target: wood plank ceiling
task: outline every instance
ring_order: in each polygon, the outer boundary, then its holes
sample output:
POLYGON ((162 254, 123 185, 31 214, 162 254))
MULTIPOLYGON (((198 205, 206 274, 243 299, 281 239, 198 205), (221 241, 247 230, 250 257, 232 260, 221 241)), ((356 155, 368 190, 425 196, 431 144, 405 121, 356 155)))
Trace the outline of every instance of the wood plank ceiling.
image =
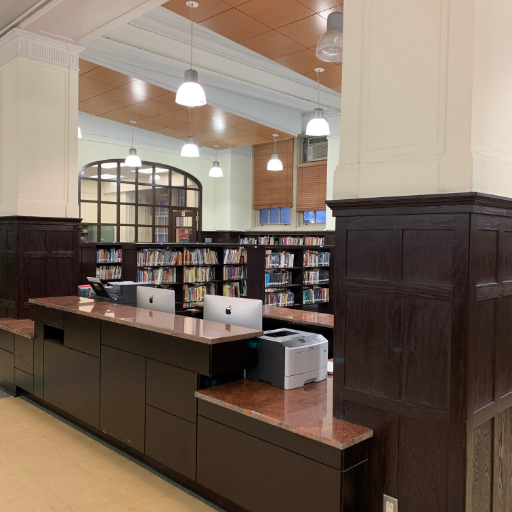
POLYGON ((222 149, 258 144, 273 140, 272 134, 277 133, 283 139, 292 137, 292 135, 249 120, 208 105, 191 109, 191 130, 189 126, 189 110, 175 102, 175 93, 129 76, 80 59, 79 86, 79 111, 129 125, 132 120, 136 121, 136 127, 162 134, 184 141, 189 134, 194 135, 197 144, 211 148, 215 145, 222 149))
MULTIPOLYGON (((315 68, 320 67, 325 69, 320 78, 322 85, 341 93, 341 63, 329 63, 318 60, 315 55, 316 45, 326 29, 326 17, 332 12, 338 10, 336 0, 199 0, 199 7, 193 10, 194 21, 205 27, 303 75, 316 81, 315 68)), ((190 11, 184 0, 171 0, 163 4, 164 7, 186 18, 190 18, 190 11)), ((338 1, 343 12, 343 0, 338 1)))

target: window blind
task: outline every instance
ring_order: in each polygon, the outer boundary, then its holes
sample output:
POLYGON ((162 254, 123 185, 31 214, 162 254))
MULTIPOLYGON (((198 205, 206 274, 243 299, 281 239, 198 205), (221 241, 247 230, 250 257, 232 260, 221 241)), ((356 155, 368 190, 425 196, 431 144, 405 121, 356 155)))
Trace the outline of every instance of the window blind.
POLYGON ((297 211, 312 211, 325 210, 327 173, 327 160, 297 165, 297 211))
POLYGON ((291 138, 277 142, 277 150, 279 157, 283 164, 283 171, 267 171, 267 164, 271 157, 274 150, 274 143, 267 143, 253 146, 253 158, 254 162, 253 183, 253 209, 284 207, 293 205, 293 157, 294 139, 291 138))

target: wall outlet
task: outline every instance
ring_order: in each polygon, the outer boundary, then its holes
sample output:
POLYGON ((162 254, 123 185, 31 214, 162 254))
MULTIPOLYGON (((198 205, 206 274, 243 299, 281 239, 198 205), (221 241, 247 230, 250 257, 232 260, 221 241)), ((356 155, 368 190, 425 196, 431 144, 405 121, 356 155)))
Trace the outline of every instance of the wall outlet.
POLYGON ((391 496, 384 495, 384 502, 383 511, 386 512, 398 512, 398 500, 395 498, 389 497, 391 496))

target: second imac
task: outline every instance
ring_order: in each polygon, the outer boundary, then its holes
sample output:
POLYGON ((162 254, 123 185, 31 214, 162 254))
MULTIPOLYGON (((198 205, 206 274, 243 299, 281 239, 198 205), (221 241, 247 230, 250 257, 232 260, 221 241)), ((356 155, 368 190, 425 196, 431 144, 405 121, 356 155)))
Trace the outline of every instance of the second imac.
POLYGON ((228 297, 213 295, 206 295, 204 298, 204 312, 203 319, 217 322, 227 324, 255 329, 262 330, 262 301, 253 299, 228 297))
POLYGON ((155 311, 170 313, 175 314, 175 294, 174 290, 160 288, 138 287, 137 290, 137 307, 155 311))

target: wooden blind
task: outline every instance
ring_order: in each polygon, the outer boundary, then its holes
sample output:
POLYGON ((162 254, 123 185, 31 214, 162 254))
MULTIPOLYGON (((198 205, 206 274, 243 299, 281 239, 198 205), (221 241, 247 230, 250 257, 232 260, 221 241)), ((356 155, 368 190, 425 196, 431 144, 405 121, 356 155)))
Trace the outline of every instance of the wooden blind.
POLYGON ((325 202, 326 198, 327 166, 327 160, 315 162, 297 165, 297 211, 312 211, 325 210, 326 206, 325 202))
POLYGON ((254 171, 253 176, 253 208, 257 209, 293 206, 293 149, 294 139, 288 139, 277 142, 277 150, 279 157, 283 164, 283 171, 267 171, 267 164, 271 157, 274 150, 274 143, 267 143, 253 146, 254 171))

